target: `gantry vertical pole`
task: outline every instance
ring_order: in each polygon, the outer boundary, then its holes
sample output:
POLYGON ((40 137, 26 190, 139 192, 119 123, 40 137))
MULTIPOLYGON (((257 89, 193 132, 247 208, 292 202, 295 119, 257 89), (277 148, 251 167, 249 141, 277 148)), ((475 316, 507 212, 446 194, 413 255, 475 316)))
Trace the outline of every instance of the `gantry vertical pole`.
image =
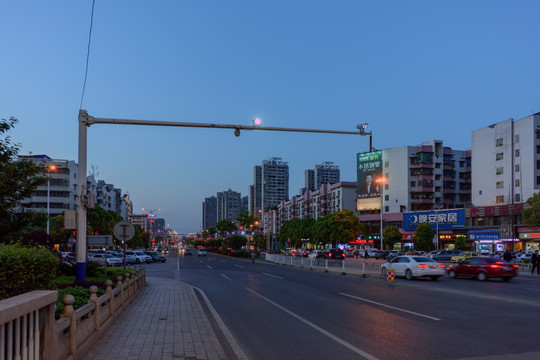
POLYGON ((87 119, 88 113, 84 110, 79 110, 79 130, 78 134, 79 138, 78 145, 78 174, 79 172, 77 191, 76 190, 77 198, 76 202, 77 208, 77 228, 76 277, 76 281, 85 281, 86 271, 86 256, 87 240, 86 227, 87 217, 85 201, 83 201, 86 194, 86 190, 87 154, 87 119))

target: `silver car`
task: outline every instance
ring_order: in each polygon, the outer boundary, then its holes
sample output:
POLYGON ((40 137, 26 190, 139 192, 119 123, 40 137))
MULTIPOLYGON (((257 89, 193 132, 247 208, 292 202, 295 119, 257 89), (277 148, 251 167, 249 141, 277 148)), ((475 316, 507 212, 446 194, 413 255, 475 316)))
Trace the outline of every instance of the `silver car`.
POLYGON ((403 276, 409 280, 413 279, 415 277, 428 277, 435 281, 440 277, 446 275, 445 265, 437 262, 426 256, 410 255, 412 256, 399 256, 393 259, 389 262, 384 263, 381 267, 381 274, 386 278, 388 270, 393 269, 396 277, 399 276, 403 276))

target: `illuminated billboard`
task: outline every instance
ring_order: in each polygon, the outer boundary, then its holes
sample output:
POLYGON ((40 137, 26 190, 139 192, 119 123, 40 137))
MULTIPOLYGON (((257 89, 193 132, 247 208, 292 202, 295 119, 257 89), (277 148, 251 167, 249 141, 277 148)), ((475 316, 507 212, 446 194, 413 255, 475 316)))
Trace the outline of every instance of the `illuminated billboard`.
POLYGON ((446 210, 437 210, 417 212, 405 213, 403 215, 403 230, 415 230, 421 223, 428 223, 432 229, 449 229, 464 228, 465 224, 465 213, 464 209, 450 209, 446 210))
POLYGON ((376 151, 374 152, 361 153, 357 154, 357 211, 374 210, 380 209, 380 204, 381 188, 382 184, 378 184, 376 180, 382 177, 382 151, 376 151))

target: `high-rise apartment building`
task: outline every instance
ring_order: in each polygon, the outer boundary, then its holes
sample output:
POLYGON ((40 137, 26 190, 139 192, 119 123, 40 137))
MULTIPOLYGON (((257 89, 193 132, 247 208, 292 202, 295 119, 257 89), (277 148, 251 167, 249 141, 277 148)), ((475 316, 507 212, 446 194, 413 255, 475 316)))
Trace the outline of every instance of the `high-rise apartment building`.
POLYGON ((282 161, 282 158, 274 157, 267 160, 263 161, 261 175, 262 181, 261 185, 262 187, 261 196, 262 210, 265 211, 270 208, 278 205, 281 201, 289 199, 289 167, 287 162, 282 161))
POLYGON ((217 193, 217 222, 226 219, 234 222, 238 221, 236 219, 241 211, 243 210, 243 206, 241 194, 230 189, 227 191, 217 193))
POLYGON ((203 230, 207 230, 211 227, 215 227, 218 221, 217 218, 217 199, 215 195, 210 197, 206 198, 202 205, 203 205, 203 230))
POLYGON ((315 189, 320 189, 321 185, 326 183, 330 184, 334 184, 340 182, 340 171, 338 166, 334 165, 334 163, 326 161, 321 164, 316 165, 314 171, 314 177, 315 189))
POLYGON ((248 204, 248 208, 251 215, 258 216, 262 209, 261 205, 262 197, 262 166, 257 165, 253 167, 253 185, 249 185, 248 204))
POLYGON ((502 204, 523 203, 540 189, 540 112, 516 121, 510 119, 473 131, 472 136, 472 201, 475 206, 496 205, 502 204))
POLYGON ((306 171, 305 169, 305 186, 300 192, 300 194, 302 194, 307 190, 314 191, 316 190, 315 185, 315 170, 311 169, 307 169, 306 171))

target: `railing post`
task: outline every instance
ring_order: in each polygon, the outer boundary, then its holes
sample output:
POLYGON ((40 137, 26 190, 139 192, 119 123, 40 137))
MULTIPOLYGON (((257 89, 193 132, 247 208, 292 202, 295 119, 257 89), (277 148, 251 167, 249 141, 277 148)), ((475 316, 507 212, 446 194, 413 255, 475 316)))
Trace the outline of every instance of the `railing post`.
POLYGON ((129 273, 125 273, 125 277, 127 285, 127 299, 131 298, 130 297, 130 288, 131 284, 130 279, 130 275, 129 273))
POLYGON ((93 285, 89 288, 90 293, 90 297, 88 301, 88 303, 94 303, 95 308, 94 311, 94 326, 95 330, 99 330, 100 312, 98 301, 98 297, 97 294, 98 290, 97 286, 93 285))
POLYGON ((64 302, 64 310, 60 317, 70 317, 69 344, 69 353, 73 355, 75 354, 76 342, 76 337, 75 339, 76 331, 76 326, 75 315, 73 306, 75 299, 73 295, 66 294, 62 299, 63 304, 64 302))
POLYGON ((118 275, 117 278, 116 288, 119 288, 120 290, 120 300, 122 306, 124 302, 124 294, 122 280, 122 276, 118 275))
POLYGON ((326 258, 325 261, 325 272, 329 272, 328 267, 328 258, 326 258))
POLYGON ((345 259, 342 259, 342 275, 346 275, 345 268, 345 259))
POLYGON ((114 300, 112 288, 112 280, 106 280, 106 293, 109 294, 109 312, 110 316, 112 316, 114 312, 113 300, 114 300))

